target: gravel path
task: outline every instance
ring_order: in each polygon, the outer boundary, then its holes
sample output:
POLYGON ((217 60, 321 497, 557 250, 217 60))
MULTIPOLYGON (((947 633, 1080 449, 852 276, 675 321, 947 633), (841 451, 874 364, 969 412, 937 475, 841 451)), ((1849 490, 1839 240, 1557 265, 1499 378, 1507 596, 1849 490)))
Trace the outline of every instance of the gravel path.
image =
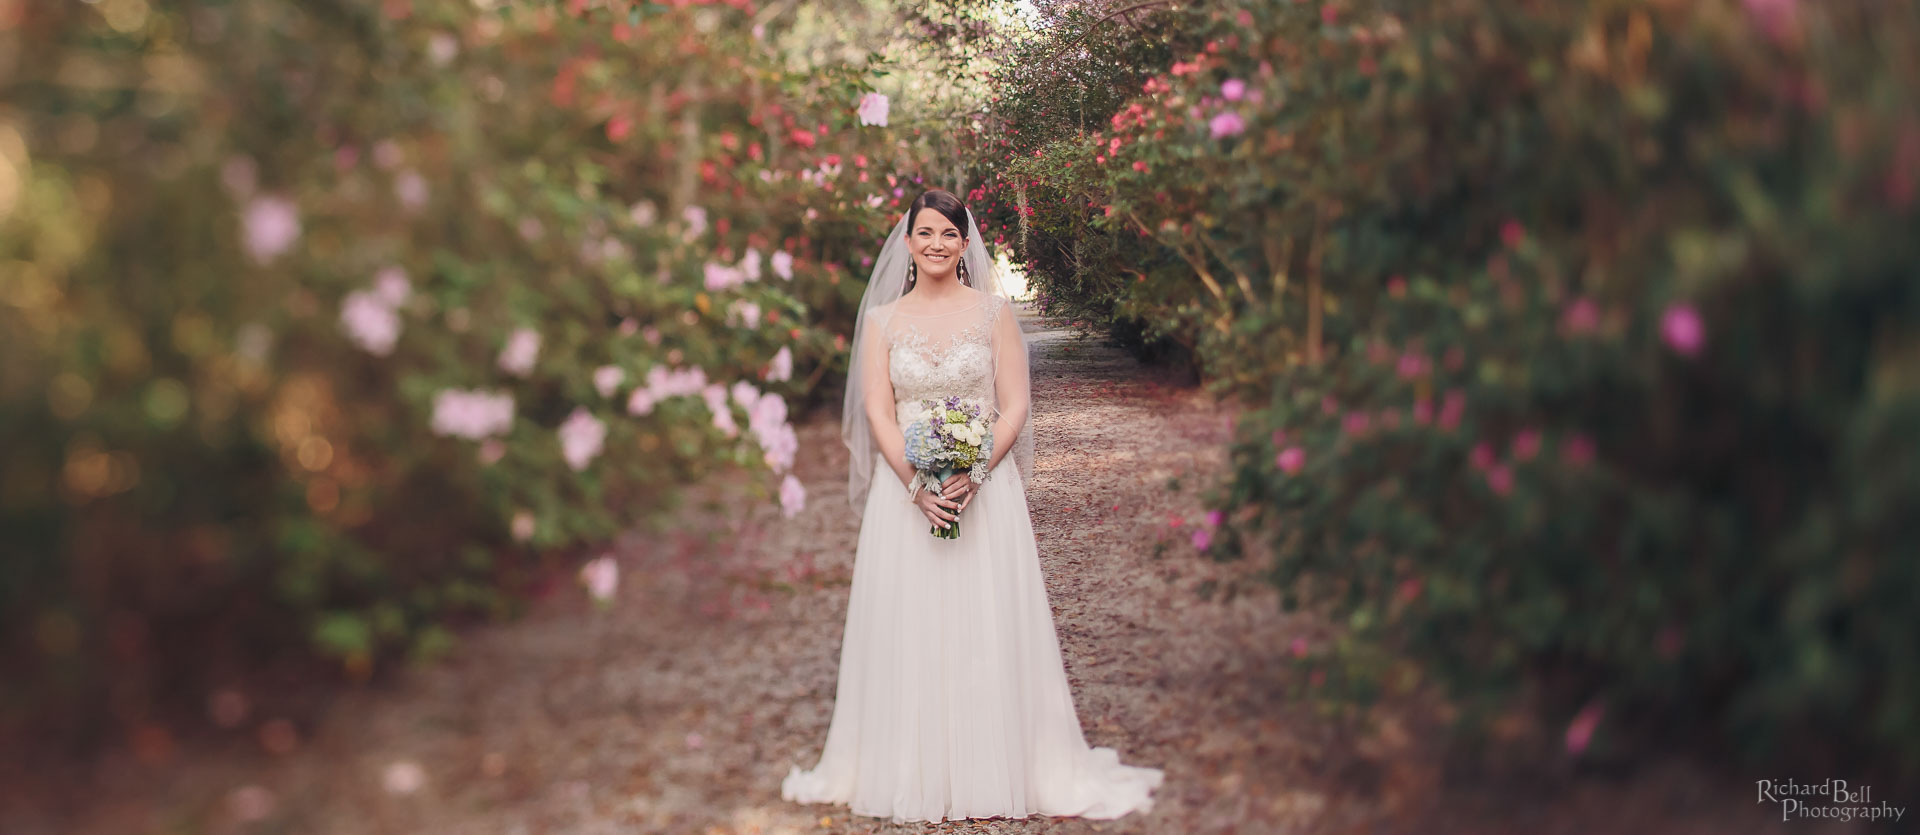
MULTIPOLYGON (((203 744, 162 770, 108 760, 97 769, 80 819, 63 822, 46 810, 14 819, 21 833, 259 832, 268 833, 940 833, 1753 832, 1778 827, 1747 800, 1751 784, 1701 776, 1701 770, 1679 765, 1608 783, 1560 774, 1459 786, 1443 785, 1431 734, 1409 713, 1369 732, 1349 731, 1316 713, 1286 655, 1293 636, 1324 641, 1327 631, 1304 617, 1284 615, 1252 564, 1217 564, 1195 550, 1175 516, 1199 519, 1194 488, 1222 466, 1228 415, 1204 394, 1144 370, 1118 352, 1024 316, 1035 358, 1037 476, 1029 489, 1044 571, 1076 704, 1090 744, 1117 747, 1124 761, 1167 770, 1153 811, 1109 822, 1045 819, 897 825, 782 801, 778 786, 790 765, 812 766, 830 717, 858 520, 845 499, 845 453, 831 414, 803 420, 797 473, 810 493, 807 512, 783 521, 768 496, 741 498, 742 484, 710 484, 672 529, 634 533, 616 547, 623 579, 614 605, 596 611, 576 587, 560 586, 520 622, 471 634, 450 660, 340 697, 287 754, 265 754, 250 732, 203 744)), ((1798 821, 1795 832, 1826 831, 1798 821)))

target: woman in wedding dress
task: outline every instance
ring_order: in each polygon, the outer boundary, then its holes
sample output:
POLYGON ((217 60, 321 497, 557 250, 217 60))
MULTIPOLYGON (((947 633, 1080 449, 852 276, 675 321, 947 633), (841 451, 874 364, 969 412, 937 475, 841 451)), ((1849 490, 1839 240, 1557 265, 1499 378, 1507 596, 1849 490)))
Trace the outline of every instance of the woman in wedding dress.
POLYGON ((1089 748, 1075 712, 1043 580, 1025 490, 1032 473, 1031 385, 1025 340, 968 209, 952 193, 933 189, 918 196, 894 228, 874 265, 856 325, 842 427, 851 454, 849 496, 862 514, 834 707, 822 754, 812 771, 794 767, 782 784, 782 797, 797 802, 846 804, 856 814, 902 822, 1041 815, 1111 819, 1150 808, 1162 770, 1123 765, 1112 747, 1089 748), (925 398, 959 397, 992 417, 990 459, 947 480, 939 491, 917 488, 902 432, 925 398), (960 522, 955 539, 936 538, 930 529, 960 522))

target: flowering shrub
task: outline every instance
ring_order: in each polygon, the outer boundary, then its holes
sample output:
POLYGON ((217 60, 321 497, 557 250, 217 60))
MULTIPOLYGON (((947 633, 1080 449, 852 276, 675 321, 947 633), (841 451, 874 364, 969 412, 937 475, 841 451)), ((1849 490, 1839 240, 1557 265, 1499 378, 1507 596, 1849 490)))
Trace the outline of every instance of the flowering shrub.
POLYGON ((513 612, 546 555, 579 549, 670 513, 678 484, 740 466, 767 474, 764 495, 790 517, 804 506, 790 413, 834 398, 863 270, 848 262, 901 203, 910 151, 886 131, 886 106, 857 70, 831 66, 803 73, 776 68, 738 4, 548 4, 367 2, 314 6, 283 1, 224 6, 58 4, 0 12, 0 49, 17 58, 0 124, 0 259, 8 263, 0 314, 0 434, 8 451, 0 502, 0 658, 12 672, 0 688, 0 737, 31 727, 92 733, 103 710, 130 726, 153 721, 161 703, 196 705, 212 682, 285 654, 316 652, 362 679, 385 659, 443 651, 452 622, 513 612), (55 79, 75 66, 99 69, 86 85, 55 79))
POLYGON ((1288 603, 1326 607, 1352 628, 1346 656, 1314 659, 1329 689, 1361 696, 1410 682, 1389 674, 1391 656, 1415 659, 1480 718, 1506 708, 1522 684, 1537 686, 1574 752, 1609 743, 1614 726, 1716 727, 1753 755, 1793 750, 1920 767, 1920 665, 1903 637, 1920 630, 1909 592, 1920 582, 1915 430, 1920 428, 1920 308, 1912 303, 1914 196, 1920 181, 1919 77, 1888 56, 1914 54, 1920 32, 1913 18, 1849 4, 1544 2, 1493 12, 1478 4, 1365 2, 1207 6, 1176 23, 1207 41, 1098 126, 1015 165, 1037 218, 1082 213, 1094 235, 1067 231, 1021 251, 1077 249, 1080 278, 1032 256, 1040 286, 1078 287, 1193 348, 1217 387, 1250 404, 1232 451, 1234 475, 1214 500, 1225 521, 1201 547, 1226 558, 1267 542, 1288 603))

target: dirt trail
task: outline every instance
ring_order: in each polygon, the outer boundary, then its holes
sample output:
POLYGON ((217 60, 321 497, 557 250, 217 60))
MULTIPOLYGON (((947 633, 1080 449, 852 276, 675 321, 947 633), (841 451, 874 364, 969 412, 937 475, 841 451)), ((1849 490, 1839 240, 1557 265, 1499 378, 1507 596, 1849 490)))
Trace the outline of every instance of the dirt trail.
POLYGON ((1307 685, 1286 661, 1292 637, 1325 640, 1325 630, 1280 613, 1273 590, 1250 578, 1259 566, 1213 563, 1188 540, 1199 514, 1193 488, 1222 467, 1227 415, 1204 394, 1157 377, 1115 350, 1023 316, 1035 353, 1037 471, 1029 492, 1044 571, 1077 707, 1090 744, 1117 747, 1124 761, 1167 770, 1154 810, 1111 822, 1046 819, 897 825, 782 801, 778 786, 790 765, 812 766, 830 716, 858 519, 845 500, 845 453, 831 414, 802 421, 796 471, 810 494, 806 512, 784 521, 768 497, 740 497, 740 484, 709 485, 673 531, 635 532, 616 548, 623 579, 613 606, 595 611, 577 588, 560 588, 519 622, 473 633, 449 661, 340 698, 289 755, 270 756, 244 734, 158 773, 120 762, 103 764, 85 819, 60 825, 45 815, 16 821, 22 833, 260 832, 267 833, 957 833, 1770 832, 1737 783, 1709 781, 1684 768, 1611 784, 1548 777, 1527 786, 1439 786, 1437 759, 1416 731, 1348 739, 1296 697, 1307 685), (235 819, 248 810, 265 815, 255 824, 235 819))

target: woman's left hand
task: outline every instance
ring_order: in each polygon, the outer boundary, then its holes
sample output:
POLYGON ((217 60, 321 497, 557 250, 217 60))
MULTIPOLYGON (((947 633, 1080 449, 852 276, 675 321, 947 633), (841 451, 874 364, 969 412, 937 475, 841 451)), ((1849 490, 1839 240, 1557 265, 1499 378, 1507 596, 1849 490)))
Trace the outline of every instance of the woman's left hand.
POLYGON ((965 509, 978 489, 979 485, 972 481, 967 471, 960 471, 949 477, 942 485, 942 497, 951 500, 958 501, 960 505, 959 510, 965 509))

